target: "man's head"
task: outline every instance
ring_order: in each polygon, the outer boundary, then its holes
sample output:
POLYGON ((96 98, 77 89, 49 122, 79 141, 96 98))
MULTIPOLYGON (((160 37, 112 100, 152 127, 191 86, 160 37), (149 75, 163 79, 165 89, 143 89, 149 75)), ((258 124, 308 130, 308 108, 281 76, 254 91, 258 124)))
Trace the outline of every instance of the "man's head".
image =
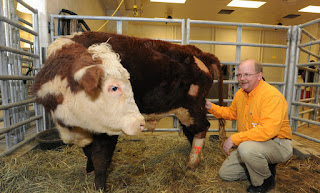
POLYGON ((263 74, 262 65, 261 63, 253 59, 247 59, 243 61, 242 61, 239 66, 238 71, 237 78, 238 76, 238 81, 242 88, 248 93, 250 93, 253 89, 257 87, 259 83, 262 78, 263 74))

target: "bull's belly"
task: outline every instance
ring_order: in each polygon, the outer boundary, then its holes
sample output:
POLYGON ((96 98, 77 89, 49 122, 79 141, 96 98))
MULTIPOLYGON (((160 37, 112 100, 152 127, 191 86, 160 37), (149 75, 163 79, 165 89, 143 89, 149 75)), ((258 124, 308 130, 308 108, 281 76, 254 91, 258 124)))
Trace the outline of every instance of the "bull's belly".
POLYGON ((194 122, 194 118, 190 116, 190 114, 188 110, 184 108, 180 107, 181 108, 174 109, 164 113, 157 113, 145 114, 141 114, 144 116, 146 123, 145 128, 149 130, 154 130, 161 119, 170 115, 171 114, 173 114, 178 118, 180 122, 186 126, 192 125, 194 122))

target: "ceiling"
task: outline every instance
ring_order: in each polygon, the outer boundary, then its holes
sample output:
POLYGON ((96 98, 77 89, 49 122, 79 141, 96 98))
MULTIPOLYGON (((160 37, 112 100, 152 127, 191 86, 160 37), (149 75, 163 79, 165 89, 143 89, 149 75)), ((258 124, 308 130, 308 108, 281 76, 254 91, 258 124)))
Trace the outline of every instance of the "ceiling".
MULTIPOLYGON (((124 1, 116 15, 117 16, 124 16, 133 17, 133 5, 136 4, 138 9, 139 15, 138 17, 155 18, 164 18, 169 15, 175 19, 184 19, 188 18, 196 20, 225 21, 229 22, 256 23, 277 25, 280 21, 283 25, 295 25, 305 23, 312 20, 320 18, 320 13, 310 13, 298 12, 298 10, 307 6, 308 5, 313 5, 320 6, 320 0, 265 0, 267 3, 257 9, 247 8, 227 7, 227 4, 232 0, 186 0, 186 4, 158 3, 151 3, 150 0, 124 0, 124 1), (218 12, 223 9, 228 9, 235 10, 230 14, 218 14, 218 12), (283 18, 290 14, 301 15, 293 19, 288 18, 283 18)), ((107 11, 107 15, 111 15, 121 2, 121 0, 101 0, 107 11)))

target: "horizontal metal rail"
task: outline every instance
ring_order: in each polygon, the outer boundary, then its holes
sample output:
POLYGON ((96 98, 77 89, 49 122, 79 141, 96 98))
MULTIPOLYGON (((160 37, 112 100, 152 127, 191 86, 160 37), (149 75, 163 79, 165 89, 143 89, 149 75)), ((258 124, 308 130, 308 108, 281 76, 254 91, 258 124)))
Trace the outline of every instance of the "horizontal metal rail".
POLYGON ((320 126, 320 122, 315 121, 311 120, 298 117, 292 116, 291 118, 295 120, 302 121, 308 123, 314 124, 315 125, 320 126))
POLYGON ((125 21, 149 22, 155 22, 174 23, 181 23, 182 21, 182 19, 172 19, 156 18, 158 19, 152 18, 145 18, 127 17, 120 17, 102 16, 95 16, 77 15, 55 15, 51 14, 51 17, 55 18, 64 19, 75 19, 94 20, 100 20, 125 21))
POLYGON ((241 46, 259 47, 263 47, 278 48, 287 48, 287 45, 269 44, 250 43, 234 42, 227 42, 215 41, 197 40, 189 40, 189 43, 192 44, 206 44, 223 45, 241 46))
POLYGON ((38 11, 39 10, 35 9, 27 4, 22 0, 15 0, 18 2, 22 5, 28 9, 32 12, 34 13, 38 13, 38 11))
POLYGON ((302 29, 302 33, 306 35, 312 39, 312 40, 316 40, 318 38, 315 37, 307 31, 304 29, 302 29))
POLYGON ((33 60, 28 58, 23 58, 20 60, 27 62, 33 62, 33 60))
POLYGON ((298 47, 302 47, 309 46, 313 45, 320 44, 320 40, 315 40, 317 41, 313 41, 303 44, 299 44, 298 47))
POLYGON ((33 28, 33 24, 19 17, 19 19, 18 20, 23 23, 33 28))
POLYGON ((0 75, 0 80, 33 80, 34 78, 34 76, 30 76, 16 75, 0 75))
POLYGON ((313 109, 309 109, 304 111, 299 112, 299 115, 301 115, 312 112, 315 110, 313 109))
POLYGON ((309 136, 296 132, 293 132, 293 134, 307 139, 314 141, 318 143, 320 143, 320 140, 319 139, 313 138, 309 136))
POLYGON ((20 41, 27 43, 31 45, 35 44, 31 41, 21 38, 20 37, 20 41))
POLYGON ((11 25, 20 29, 29 33, 33 35, 38 36, 38 33, 34 31, 29 29, 30 28, 25 27, 17 22, 16 22, 5 17, 4 16, 0 16, 0 21, 3 21, 11 25))
POLYGON ((27 104, 36 102, 36 99, 32 99, 30 100, 26 100, 12 103, 4 105, 0 105, 0 110, 5 110, 11 108, 20 106, 25 105, 27 104))
POLYGON ((286 26, 272 25, 267 25, 259 24, 247 23, 229 22, 212 21, 198 20, 192 20, 188 19, 188 22, 190 22, 190 24, 200 24, 217 25, 229 26, 246 27, 254 27, 263 28, 280 29, 286 29, 286 30, 290 29, 290 26, 286 26))
POLYGON ((300 49, 301 51, 306 53, 307 54, 311 55, 319 59, 320 57, 320 56, 305 49, 301 47, 300 49))
POLYGON ((18 54, 32 57, 36 58, 40 58, 39 55, 38 55, 31 53, 21 50, 5 46, 0 44, 0 50, 6 51, 18 54))
POLYGON ((306 106, 309 107, 320 108, 320 105, 311 103, 305 103, 296 101, 291 103, 294 105, 306 106))
MULTIPOLYGON (((223 80, 223 84, 238 84, 238 81, 234 80, 223 80)), ((283 82, 267 82, 271 85, 285 85, 285 83, 283 82)), ((218 80, 214 80, 213 83, 218 83, 218 80)))
MULTIPOLYGON (((263 67, 286 67, 286 65, 284 64, 268 63, 262 63, 263 67)), ((239 66, 240 62, 230 62, 220 61, 221 64, 226 65, 232 65, 239 66)))
POLYGON ((22 126, 26 124, 42 118, 42 116, 40 115, 36 116, 34 116, 22 121, 17 123, 4 128, 1 128, 0 131, 0 135, 11 131, 18 127, 22 126))
POLYGON ((302 99, 298 102, 307 102, 315 100, 315 98, 304 98, 306 99, 302 99))
POLYGON ((299 28, 303 28, 309 26, 320 22, 320 18, 318 19, 316 19, 306 23, 298 25, 299 28))
POLYGON ((320 82, 318 83, 296 83, 293 85, 298 86, 318 86, 316 87, 320 86, 320 82))
POLYGON ((16 150, 24 146, 36 138, 37 134, 37 133, 33 134, 29 137, 30 138, 25 139, 17 144, 4 151, 0 153, 0 157, 2 157, 6 156, 10 154, 16 150))
POLYGON ((296 65, 297 67, 308 66, 319 65, 320 67, 320 61, 316 62, 315 62, 301 63, 296 65))

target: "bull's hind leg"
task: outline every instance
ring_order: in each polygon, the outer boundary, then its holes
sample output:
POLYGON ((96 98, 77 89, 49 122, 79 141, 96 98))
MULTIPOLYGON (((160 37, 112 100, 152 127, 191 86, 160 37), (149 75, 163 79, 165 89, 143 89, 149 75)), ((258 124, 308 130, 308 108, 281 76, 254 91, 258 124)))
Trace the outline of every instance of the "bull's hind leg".
POLYGON ((105 190, 105 186, 107 177, 107 170, 111 163, 112 159, 113 153, 117 144, 118 136, 109 136, 106 134, 101 134, 97 135, 93 135, 93 142, 89 146, 85 147, 90 149, 84 149, 85 153, 88 157, 87 167, 87 171, 93 169, 94 169, 95 173, 95 185, 97 190, 105 190))
POLYGON ((206 116, 206 111, 202 110, 199 112, 193 114, 197 115, 193 117, 194 123, 188 126, 183 126, 183 129, 184 133, 188 139, 192 147, 186 163, 187 168, 196 168, 202 159, 203 158, 203 154, 202 154, 205 141, 206 134, 208 129, 209 129, 210 124, 207 119, 206 116))

